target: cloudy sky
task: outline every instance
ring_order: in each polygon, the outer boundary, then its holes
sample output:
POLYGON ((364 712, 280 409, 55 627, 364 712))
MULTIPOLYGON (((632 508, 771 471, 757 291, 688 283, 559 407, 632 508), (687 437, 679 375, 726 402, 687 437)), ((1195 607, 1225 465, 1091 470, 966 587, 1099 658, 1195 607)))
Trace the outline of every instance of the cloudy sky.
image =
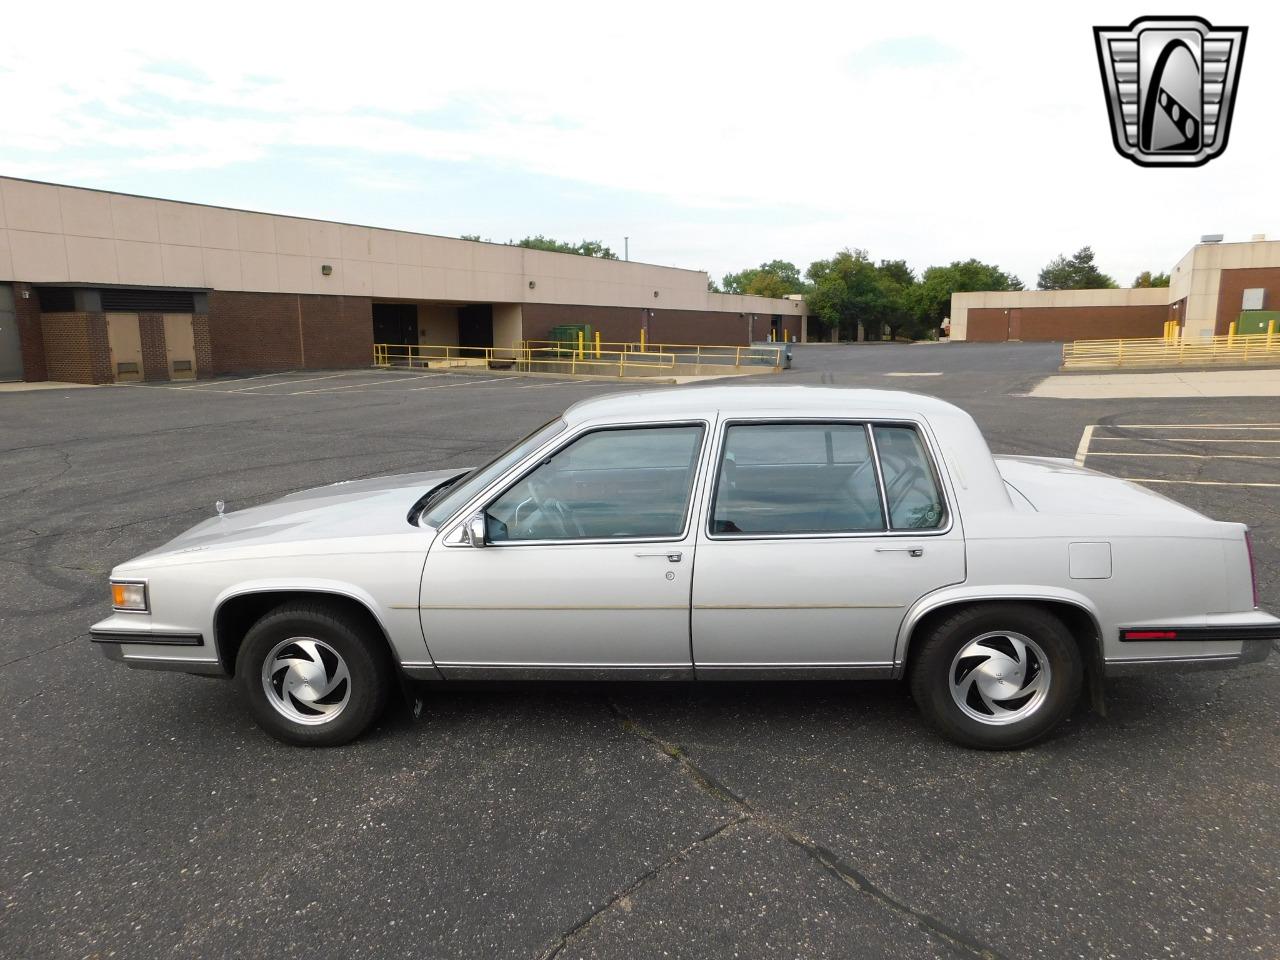
POLYGON ((1142 170, 1116 154, 1111 144, 1091 27, 1182 10, 1111 3, 1000 4, 668 3, 413 3, 271 4, 19 4, 6 8, 0 79, 5 134, 0 140, 0 173, 186 200, 501 241, 541 233, 563 239, 598 239, 620 251, 630 235, 632 259, 724 272, 778 257, 805 265, 846 245, 922 267, 973 256, 1015 272, 1030 286, 1049 258, 1091 243, 1102 268, 1126 285, 1141 269, 1166 269, 1204 233, 1280 238, 1280 9, 1273 3, 1216 3, 1193 10, 1216 23, 1251 27, 1230 143, 1227 153, 1199 170, 1142 170))

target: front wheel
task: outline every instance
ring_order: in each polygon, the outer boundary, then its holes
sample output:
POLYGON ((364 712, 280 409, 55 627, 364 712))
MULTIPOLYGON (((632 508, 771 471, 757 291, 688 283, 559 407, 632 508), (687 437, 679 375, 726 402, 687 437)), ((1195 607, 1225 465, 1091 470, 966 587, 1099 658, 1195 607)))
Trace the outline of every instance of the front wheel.
POLYGON ((1006 749, 1025 746, 1048 734, 1071 710, 1081 691, 1083 668, 1078 645, 1060 620, 1039 608, 1023 604, 993 604, 965 608, 937 623, 921 641, 913 660, 910 678, 911 693, 924 714, 939 731, 957 743, 983 749, 1006 749))
POLYGON ((347 743, 365 731, 386 707, 393 677, 379 638, 368 636, 368 627, 342 610, 315 603, 293 603, 280 606, 260 619, 248 632, 237 656, 237 678, 254 718, 264 730, 281 741, 303 746, 333 746, 347 743))

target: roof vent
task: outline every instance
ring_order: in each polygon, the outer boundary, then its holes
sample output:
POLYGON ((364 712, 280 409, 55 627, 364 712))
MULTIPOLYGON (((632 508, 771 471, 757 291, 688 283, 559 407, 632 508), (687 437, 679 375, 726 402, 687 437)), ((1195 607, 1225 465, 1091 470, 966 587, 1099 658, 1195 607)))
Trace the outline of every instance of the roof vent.
POLYGON ((1267 237, 1265 233, 1256 233, 1258 234, 1253 234, 1251 240, 1255 242, 1261 241, 1265 241, 1267 237))
POLYGON ((1207 234, 1201 236, 1200 243, 1221 243, 1224 238, 1224 234, 1207 234))

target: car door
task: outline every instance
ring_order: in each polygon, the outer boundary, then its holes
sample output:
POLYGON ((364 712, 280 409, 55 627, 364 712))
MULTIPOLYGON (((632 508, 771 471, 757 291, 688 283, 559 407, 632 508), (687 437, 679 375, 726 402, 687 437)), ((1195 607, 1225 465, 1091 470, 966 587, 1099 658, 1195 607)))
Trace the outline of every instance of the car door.
POLYGON ((435 662, 445 676, 588 676, 677 677, 691 675, 689 608, 695 544, 691 517, 692 495, 704 464, 706 422, 588 428, 570 438, 487 500, 482 509, 445 529, 427 556, 420 594, 421 623, 435 662), (468 523, 478 517, 484 535, 468 534, 468 523))
POLYGON ((707 484, 691 615, 695 669, 700 677, 749 675, 777 670, 874 676, 891 672, 897 630, 908 607, 925 593, 965 579, 963 532, 948 505, 923 424, 910 421, 731 420, 720 426, 715 470, 707 484))

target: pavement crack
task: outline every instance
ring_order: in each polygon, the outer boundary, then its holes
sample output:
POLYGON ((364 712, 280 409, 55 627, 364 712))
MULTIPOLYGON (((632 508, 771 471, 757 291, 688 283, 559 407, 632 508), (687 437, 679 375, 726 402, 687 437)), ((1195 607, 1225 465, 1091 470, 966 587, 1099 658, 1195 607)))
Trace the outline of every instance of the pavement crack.
POLYGON ((668 869, 687 857, 696 849, 711 842, 732 829, 748 821, 748 817, 740 816, 716 826, 677 851, 651 869, 642 874, 625 887, 611 896, 605 903, 579 921, 556 941, 550 948, 539 955, 539 960, 552 960, 561 953, 570 942, 594 924, 621 902, 668 869))
MULTIPOLYGON (((981 960, 1008 960, 1005 956, 967 933, 897 898, 831 851, 754 807, 745 799, 696 763, 681 746, 665 739, 626 714, 616 703, 609 701, 607 706, 618 718, 624 730, 652 744, 675 762, 694 785, 718 800, 736 807, 740 816, 708 835, 713 836, 733 825, 748 823, 757 825, 775 834, 802 851, 818 866, 854 892, 901 916, 907 922, 934 935, 964 955, 981 960)), ((541 960, 548 960, 562 949, 575 930, 541 960)), ((695 843, 674 855, 669 862, 674 862, 699 844, 695 843)), ((609 905, 642 886, 638 884, 614 898, 609 905)), ((651 872, 650 877, 665 868, 665 864, 651 872)))

